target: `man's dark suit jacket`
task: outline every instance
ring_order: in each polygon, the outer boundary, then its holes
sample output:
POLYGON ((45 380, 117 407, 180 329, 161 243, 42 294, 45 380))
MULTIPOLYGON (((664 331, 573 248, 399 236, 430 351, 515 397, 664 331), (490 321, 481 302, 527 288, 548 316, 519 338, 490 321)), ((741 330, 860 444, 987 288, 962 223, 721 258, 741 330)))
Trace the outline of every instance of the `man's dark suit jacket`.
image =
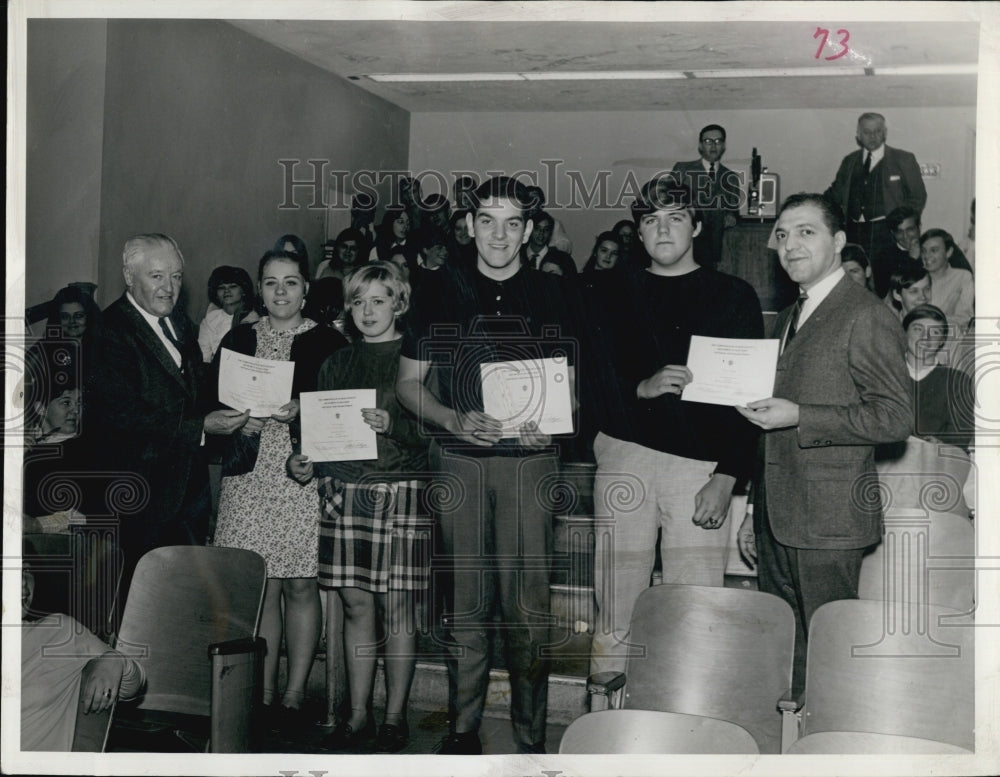
POLYGON ((209 408, 203 384, 204 366, 194 327, 186 316, 174 314, 170 318, 182 348, 185 371, 179 370, 163 343, 124 294, 103 312, 104 323, 95 346, 96 363, 84 396, 83 426, 98 463, 106 472, 119 471, 142 487, 133 500, 122 497, 119 511, 127 557, 130 550, 144 551, 156 546, 160 536, 175 540, 168 532, 190 489, 207 488, 207 471, 199 454, 204 418, 209 408))
POLYGON ((703 225, 701 234, 695 238, 696 252, 704 255, 695 257, 700 264, 716 265, 721 259, 723 234, 727 214, 738 218, 739 207, 743 184, 740 174, 717 162, 716 178, 714 184, 703 166, 702 159, 676 163, 671 172, 695 194, 697 206, 701 212, 703 225), (711 256, 704 256, 707 251, 711 256))
MULTIPOLYGON (((877 543, 881 537, 881 514, 874 461, 874 444, 905 440, 912 430, 913 418, 905 364, 905 338, 899 323, 883 301, 845 276, 807 319, 779 357, 773 395, 799 404, 799 427, 764 432, 763 437, 766 510, 774 537, 785 546, 815 549, 856 549, 877 543)), ((774 332, 783 334, 793 307, 779 313, 774 332)))
MULTIPOLYGON (((891 213, 895 209, 904 205, 914 208, 918 213, 922 212, 927 200, 927 194, 915 156, 907 151, 893 148, 885 145, 883 160, 873 169, 879 174, 882 186, 884 211, 883 215, 891 213)), ((852 174, 862 169, 864 149, 858 149, 844 157, 837 172, 835 180, 824 194, 841 206, 846 216, 848 212, 848 203, 852 174)))

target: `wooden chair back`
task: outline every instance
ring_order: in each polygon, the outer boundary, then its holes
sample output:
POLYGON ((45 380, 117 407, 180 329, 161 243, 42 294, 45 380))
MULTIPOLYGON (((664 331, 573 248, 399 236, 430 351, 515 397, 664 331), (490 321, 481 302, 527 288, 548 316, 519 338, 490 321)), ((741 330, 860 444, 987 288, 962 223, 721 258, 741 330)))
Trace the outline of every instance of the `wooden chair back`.
POLYGON ((114 630, 115 610, 123 568, 123 553, 116 545, 111 529, 87 526, 65 533, 40 533, 26 534, 23 539, 30 542, 38 555, 30 561, 35 581, 35 592, 31 610, 41 613, 66 613, 105 641, 110 641, 114 630))
POLYGON ((972 612, 974 605, 975 583, 975 531, 972 522, 965 516, 942 513, 928 513, 922 510, 891 510, 885 517, 885 532, 882 543, 863 558, 858 593, 860 599, 898 602, 905 605, 921 606, 929 604, 947 607, 963 612, 972 612))
POLYGON ((147 689, 137 708, 205 716, 211 715, 212 661, 208 654, 209 644, 257 636, 266 579, 265 561, 255 552, 231 548, 186 546, 157 548, 144 555, 138 563, 131 584, 116 647, 142 664, 147 676, 147 689))
POLYGON ((794 641, 794 616, 788 604, 774 595, 749 590, 680 585, 659 585, 647 589, 638 597, 631 622, 630 653, 626 669, 627 680, 623 707, 683 713, 729 721, 746 729, 754 737, 761 753, 780 753, 781 717, 776 708, 777 701, 790 691, 794 641))
POLYGON ((753 737, 742 727, 726 721, 693 715, 647 710, 623 709, 588 713, 574 720, 565 732, 559 746, 559 754, 742 754, 757 754, 759 750, 753 737))
POLYGON ((955 446, 927 442, 911 436, 905 442, 879 448, 876 464, 882 495, 882 507, 887 512, 898 509, 922 509, 927 511, 966 514, 970 511, 963 493, 971 468, 971 460, 966 452, 955 446))
POLYGON ((885 616, 892 603, 857 600, 828 602, 817 610, 810 623, 807 662, 805 704, 801 734, 805 736, 819 732, 840 731, 896 735, 937 741, 974 751, 974 628, 953 622, 957 611, 930 605, 924 605, 904 627, 897 627, 885 616))

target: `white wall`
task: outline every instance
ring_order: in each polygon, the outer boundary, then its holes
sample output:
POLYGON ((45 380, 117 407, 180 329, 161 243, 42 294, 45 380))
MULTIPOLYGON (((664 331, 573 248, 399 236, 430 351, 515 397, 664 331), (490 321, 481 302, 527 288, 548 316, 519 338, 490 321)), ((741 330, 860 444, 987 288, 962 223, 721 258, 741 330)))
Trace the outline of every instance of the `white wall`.
MULTIPOLYGON (((572 191, 567 171, 578 171, 589 188, 602 171, 609 171, 607 189, 617 198, 631 169, 641 184, 659 169, 669 169, 675 161, 697 158, 697 132, 704 125, 717 122, 727 127, 727 161, 748 160, 755 145, 769 171, 781 175, 781 195, 825 189, 832 181, 841 157, 855 148, 854 137, 857 116, 871 106, 852 109, 677 112, 579 113, 412 113, 410 128, 410 169, 414 171, 436 170, 451 183, 454 171, 473 171, 482 176, 488 171, 535 171, 549 199, 567 201, 572 191), (552 183, 543 160, 562 160, 552 183)), ((923 217, 924 227, 945 227, 961 242, 968 226, 968 208, 974 191, 973 164, 975 107, 938 109, 884 109, 889 128, 888 144, 914 152, 920 162, 940 162, 941 178, 925 180, 929 198, 923 217)), ((575 206, 550 209, 562 220, 574 242, 574 258, 583 265, 597 233, 627 216, 627 207, 608 210, 575 206)), ((425 192, 437 189, 431 177, 424 178, 425 192)))

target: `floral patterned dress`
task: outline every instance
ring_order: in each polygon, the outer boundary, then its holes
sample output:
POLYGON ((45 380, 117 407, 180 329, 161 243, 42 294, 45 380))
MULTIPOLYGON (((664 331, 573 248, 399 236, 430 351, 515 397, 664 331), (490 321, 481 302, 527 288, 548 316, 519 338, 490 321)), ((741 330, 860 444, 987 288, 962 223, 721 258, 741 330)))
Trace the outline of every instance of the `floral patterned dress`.
MULTIPOLYGON (((286 460, 292 451, 288 425, 268 419, 260 433, 259 455, 252 473, 222 478, 217 524, 214 541, 215 546, 244 548, 259 553, 266 561, 268 578, 317 577, 319 517, 319 507, 315 484, 301 485, 286 474, 286 460)), ((264 359, 289 360, 293 338, 318 324, 308 319, 291 331, 274 330, 266 317, 253 325, 257 339, 255 357, 264 359)))

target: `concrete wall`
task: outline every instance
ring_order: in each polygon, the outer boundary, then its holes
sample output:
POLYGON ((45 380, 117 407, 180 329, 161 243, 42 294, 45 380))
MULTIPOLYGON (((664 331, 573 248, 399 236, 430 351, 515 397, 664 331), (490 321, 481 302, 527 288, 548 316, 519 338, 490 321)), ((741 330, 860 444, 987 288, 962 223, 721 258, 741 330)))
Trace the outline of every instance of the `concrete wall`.
MULTIPOLYGON (((857 115, 875 106, 852 109, 687 112, 561 113, 418 113, 411 117, 410 164, 413 171, 436 170, 453 180, 452 171, 473 171, 482 176, 488 171, 534 171, 551 204, 557 202, 564 207, 550 209, 563 222, 574 243, 574 257, 581 266, 588 257, 595 235, 627 215, 627 205, 633 197, 626 187, 630 170, 640 184, 658 170, 669 169, 678 160, 697 159, 697 131, 706 124, 719 123, 727 127, 727 152, 723 162, 748 161, 755 145, 769 170, 781 176, 781 196, 804 190, 824 190, 832 181, 841 158, 855 148, 854 137, 857 115), (567 171, 575 171, 588 189, 603 176, 612 201, 617 200, 625 186, 624 207, 601 208, 570 204, 572 185, 567 171), (542 160, 560 160, 561 165, 544 165, 542 160)), ((961 241, 968 226, 968 209, 974 190, 973 162, 976 108, 884 110, 889 127, 888 144, 914 152, 920 162, 940 162, 941 178, 925 180, 929 200, 923 218, 924 227, 945 227, 961 241)), ((425 189, 434 185, 429 175, 425 189)))
POLYGON ((97 282, 107 37, 107 20, 44 20, 34 19, 27 21, 26 173, 25 303, 30 306, 50 299, 59 288, 74 281, 97 282))
POLYGON ((120 269, 122 243, 132 234, 154 231, 174 236, 185 255, 188 313, 197 322, 205 312, 207 277, 218 264, 242 265, 255 279, 257 261, 282 233, 296 233, 306 241, 313 268, 319 262, 327 212, 308 208, 314 199, 310 190, 296 189, 294 200, 299 207, 279 208, 286 201, 283 159, 304 160, 295 173, 297 179, 312 177, 308 159, 329 160, 329 169, 406 168, 408 148, 409 114, 222 21, 109 21, 100 232, 100 301, 106 305, 124 290, 120 269))

